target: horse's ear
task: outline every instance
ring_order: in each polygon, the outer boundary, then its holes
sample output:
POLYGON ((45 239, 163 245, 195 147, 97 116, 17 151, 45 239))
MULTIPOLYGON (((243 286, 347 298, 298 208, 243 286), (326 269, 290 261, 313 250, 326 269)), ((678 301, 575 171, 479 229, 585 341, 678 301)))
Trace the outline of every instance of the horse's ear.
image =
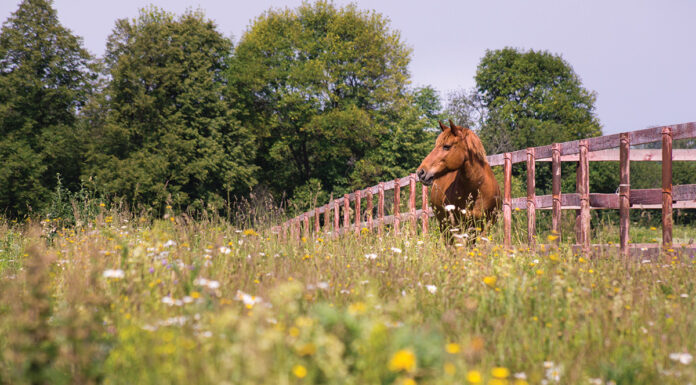
POLYGON ((443 124, 442 121, 438 120, 439 125, 442 131, 444 131, 449 128, 443 124))
POLYGON ((451 119, 449 121, 452 134, 458 137, 461 131, 461 127, 456 126, 451 119))

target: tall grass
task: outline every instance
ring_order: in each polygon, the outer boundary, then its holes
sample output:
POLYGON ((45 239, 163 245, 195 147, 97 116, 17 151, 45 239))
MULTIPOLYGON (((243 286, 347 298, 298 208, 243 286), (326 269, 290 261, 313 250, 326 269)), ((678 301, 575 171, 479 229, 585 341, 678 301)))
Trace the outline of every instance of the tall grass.
MULTIPOLYGON (((651 261, 623 262, 616 258, 575 255, 567 245, 537 255, 521 247, 511 253, 503 250, 498 226, 473 246, 446 247, 437 233, 408 233, 406 224, 401 235, 386 233, 382 238, 365 231, 335 239, 330 235, 283 242, 255 225, 276 213, 264 213, 261 204, 232 223, 219 217, 197 218, 167 212, 162 220, 139 216, 104 205, 89 222, 64 227, 36 220, 28 224, 0 223, 0 383, 118 383, 341 384, 527 384, 545 383, 574 384, 682 384, 696 381, 696 369, 691 357, 696 349, 695 266, 693 254, 678 251, 651 261)), ((518 232, 513 239, 526 242, 526 233, 518 232)))

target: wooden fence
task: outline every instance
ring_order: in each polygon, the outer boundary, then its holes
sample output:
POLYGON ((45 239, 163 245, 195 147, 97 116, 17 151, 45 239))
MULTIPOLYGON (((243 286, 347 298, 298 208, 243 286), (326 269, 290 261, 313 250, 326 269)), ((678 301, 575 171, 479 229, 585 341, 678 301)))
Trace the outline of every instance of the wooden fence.
MULTIPOLYGON (((536 209, 552 209, 551 231, 557 235, 556 243, 561 241, 561 218, 563 210, 576 210, 576 247, 586 254, 608 245, 592 245, 590 235, 590 209, 618 209, 620 214, 620 252, 627 257, 632 249, 667 249, 696 246, 696 245, 672 245, 673 208, 696 208, 696 184, 672 186, 672 161, 696 161, 696 149, 672 149, 673 140, 696 138, 696 122, 686 123, 554 144, 488 156, 491 167, 503 166, 503 211, 504 247, 511 249, 512 212, 518 209, 527 211, 528 248, 536 248, 536 209), (662 244, 630 244, 629 239, 629 209, 662 208, 662 244), (620 184, 615 194, 589 193, 589 161, 618 161, 620 168, 620 184), (662 189, 630 189, 630 161, 662 161, 662 189), (535 194, 535 162, 552 162, 552 194, 541 196, 535 194), (527 175, 527 197, 511 198, 512 165, 516 163, 526 163, 527 175), (576 193, 561 193, 561 166, 563 162, 576 162, 576 193), (631 149, 631 147, 661 141, 662 149, 631 149)), ((416 174, 410 175, 353 192, 291 219, 272 229, 282 237, 300 238, 323 232, 336 236, 347 232, 376 231, 382 234, 386 225, 391 225, 392 232, 397 233, 404 230, 402 223, 409 222, 408 231, 417 231, 419 221, 421 231, 427 232, 432 211, 428 207, 428 187, 417 182, 416 174), (408 187, 408 212, 400 213, 401 188, 408 187), (385 215, 385 193, 393 190, 392 215, 385 215), (420 209, 415 208, 419 189, 421 199, 420 209), (366 201, 366 209, 361 213, 363 197, 366 201), (341 224, 340 208, 343 207, 343 219, 341 224), (377 198, 376 211, 374 205, 375 194, 377 198)))

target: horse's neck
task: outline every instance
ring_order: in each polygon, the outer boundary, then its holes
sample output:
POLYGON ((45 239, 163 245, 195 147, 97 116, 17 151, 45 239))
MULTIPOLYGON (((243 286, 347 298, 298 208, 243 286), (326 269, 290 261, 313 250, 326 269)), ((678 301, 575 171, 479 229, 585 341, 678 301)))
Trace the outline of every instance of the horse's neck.
POLYGON ((486 169, 487 165, 483 164, 478 164, 471 162, 466 162, 464 166, 457 170, 457 174, 455 179, 459 185, 475 187, 473 189, 477 189, 481 183, 485 180, 484 176, 486 169))

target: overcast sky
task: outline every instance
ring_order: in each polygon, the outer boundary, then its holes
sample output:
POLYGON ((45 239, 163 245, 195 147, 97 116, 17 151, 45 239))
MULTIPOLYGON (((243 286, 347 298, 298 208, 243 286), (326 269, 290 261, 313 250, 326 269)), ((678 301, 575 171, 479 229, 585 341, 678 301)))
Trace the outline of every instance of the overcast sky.
MULTIPOLYGON (((572 65, 585 87, 597 93, 597 112, 605 134, 641 129, 649 126, 696 121, 696 0, 661 1, 555 0, 513 0, 441 1, 381 0, 376 1, 355 1, 360 8, 376 10, 391 19, 391 27, 400 31, 403 39, 413 50, 410 68, 414 85, 432 85, 444 95, 449 91, 472 87, 477 64, 487 49, 497 49, 509 46, 525 49, 546 50, 560 55, 572 65)), ((218 24, 219 31, 237 41, 254 18, 269 8, 296 7, 301 1, 241 0, 58 0, 53 3, 62 24, 83 38, 87 49, 98 56, 103 54, 107 37, 110 33, 116 19, 136 17, 140 8, 152 4, 179 14, 189 8, 200 8, 218 24)), ((0 0, 0 19, 4 22, 20 3, 16 0, 0 0)), ((340 5, 349 1, 335 1, 340 5)))

